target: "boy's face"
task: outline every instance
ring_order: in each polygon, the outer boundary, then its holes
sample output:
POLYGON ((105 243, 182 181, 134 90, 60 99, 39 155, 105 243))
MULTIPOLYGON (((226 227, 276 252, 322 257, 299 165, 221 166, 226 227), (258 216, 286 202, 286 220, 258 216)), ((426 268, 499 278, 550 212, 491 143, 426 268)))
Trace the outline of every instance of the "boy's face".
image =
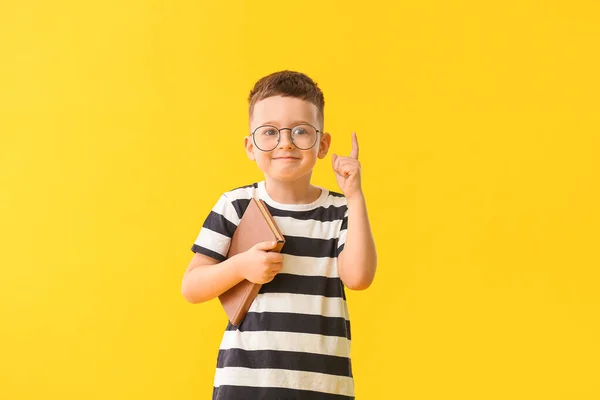
MULTIPOLYGON (((255 160, 262 171, 270 178, 283 181, 294 181, 300 178, 311 174, 317 159, 325 157, 330 146, 331 138, 328 133, 317 133, 317 141, 313 147, 307 150, 301 150, 292 143, 290 138, 291 130, 281 130, 279 143, 273 150, 263 151, 255 146, 252 135, 245 137, 245 146, 247 154, 251 160, 255 160)), ((272 96, 256 103, 250 119, 250 132, 263 125, 271 125, 279 129, 284 128, 292 128, 300 124, 309 124, 321 131, 322 127, 319 122, 317 106, 307 101, 293 97, 272 96)))

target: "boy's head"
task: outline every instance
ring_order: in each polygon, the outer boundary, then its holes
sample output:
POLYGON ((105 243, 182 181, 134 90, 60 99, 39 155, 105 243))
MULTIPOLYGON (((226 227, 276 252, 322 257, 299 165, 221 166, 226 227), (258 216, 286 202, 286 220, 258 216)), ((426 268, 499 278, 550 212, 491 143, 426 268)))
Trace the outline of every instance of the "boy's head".
POLYGON ((322 91, 312 79, 302 73, 290 71, 280 71, 262 78, 256 83, 249 96, 250 135, 245 138, 246 152, 251 159, 256 161, 260 169, 269 177, 284 181, 293 181, 303 177, 310 177, 317 158, 324 158, 330 145, 331 136, 323 131, 324 121, 324 97, 322 91))
POLYGON ((258 80, 250 92, 248 100, 249 104, 249 116, 251 121, 256 103, 269 97, 279 96, 288 97, 295 97, 312 103, 317 109, 319 126, 318 129, 324 130, 324 97, 323 93, 316 83, 309 77, 303 73, 285 70, 271 74, 258 80))

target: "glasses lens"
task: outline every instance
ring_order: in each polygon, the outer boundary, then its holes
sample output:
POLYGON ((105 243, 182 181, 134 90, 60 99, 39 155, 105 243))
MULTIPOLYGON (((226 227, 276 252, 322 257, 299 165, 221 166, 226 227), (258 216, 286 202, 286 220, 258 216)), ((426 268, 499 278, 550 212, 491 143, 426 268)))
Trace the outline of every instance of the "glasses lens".
POLYGON ((309 125, 299 125, 292 128, 291 135, 294 144, 300 149, 308 149, 313 147, 316 142, 317 138, 317 132, 315 128, 309 125))
POLYGON ((254 140, 256 145, 260 150, 267 151, 273 150, 277 145, 279 137, 279 132, 275 127, 271 126, 261 126, 255 130, 254 135, 254 140))

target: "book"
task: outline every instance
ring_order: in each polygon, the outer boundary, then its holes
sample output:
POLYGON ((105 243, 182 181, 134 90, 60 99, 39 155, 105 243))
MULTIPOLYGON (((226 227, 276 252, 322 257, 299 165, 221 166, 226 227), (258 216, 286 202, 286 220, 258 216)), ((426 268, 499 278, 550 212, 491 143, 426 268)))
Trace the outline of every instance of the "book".
MULTIPOLYGON (((276 247, 270 251, 280 252, 285 242, 284 238, 268 210, 263 200, 259 200, 252 198, 237 227, 232 237, 228 253, 226 258, 231 258, 235 255, 246 251, 258 243, 268 241, 277 241, 276 247)), ((219 299, 232 325, 237 326, 240 324, 246 315, 252 303, 258 294, 263 285, 244 280, 234 286, 219 296, 219 299)))

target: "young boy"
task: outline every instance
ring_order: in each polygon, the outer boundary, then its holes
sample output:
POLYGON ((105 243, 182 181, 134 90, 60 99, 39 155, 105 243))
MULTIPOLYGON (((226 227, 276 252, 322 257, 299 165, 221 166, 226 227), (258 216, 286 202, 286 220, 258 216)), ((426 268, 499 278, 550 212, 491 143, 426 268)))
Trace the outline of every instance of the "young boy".
POLYGON ((354 386, 350 357, 350 325, 344 289, 363 290, 370 286, 375 274, 377 258, 362 189, 357 137, 352 134, 352 151, 349 157, 332 155, 332 164, 342 195, 311 184, 311 174, 317 160, 326 157, 332 137, 324 131, 324 99, 322 91, 312 79, 302 73, 283 71, 264 77, 256 83, 249 96, 250 133, 245 139, 246 153, 264 173, 264 181, 232 190, 223 194, 207 217, 192 248, 194 255, 183 277, 182 294, 191 304, 211 300, 244 279, 263 285, 244 320, 236 327, 228 324, 220 346, 214 383, 213 400, 265 399, 326 400, 354 399, 354 386), (252 197, 264 200, 286 240, 281 253, 269 252, 276 243, 264 242, 241 254, 225 260, 233 233, 252 197))

